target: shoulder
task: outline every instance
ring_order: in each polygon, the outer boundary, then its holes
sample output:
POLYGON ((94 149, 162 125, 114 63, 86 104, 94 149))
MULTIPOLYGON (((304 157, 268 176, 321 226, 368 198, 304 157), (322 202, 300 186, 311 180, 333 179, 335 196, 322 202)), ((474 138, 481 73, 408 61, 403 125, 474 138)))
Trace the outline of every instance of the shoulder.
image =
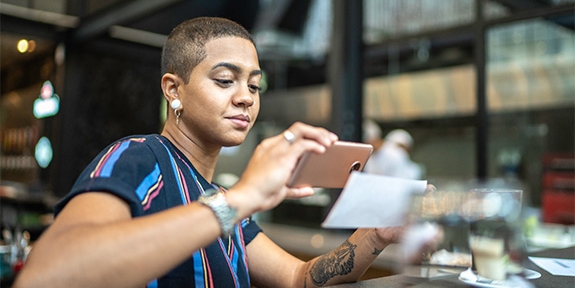
POLYGON ((134 148, 148 146, 151 144, 157 143, 161 142, 160 137, 159 135, 155 134, 151 134, 147 135, 133 135, 124 137, 117 140, 108 146, 110 146, 127 145, 132 148, 134 148))
MULTIPOLYGON (((84 170, 83 176, 88 178, 105 177, 110 177, 114 174, 120 173, 123 174, 134 174, 138 170, 142 170, 141 167, 154 167, 156 160, 156 153, 149 143, 157 141, 153 134, 151 135, 135 135, 122 138, 110 144, 100 152, 84 170)), ((151 168, 144 168, 145 171, 151 168)))
POLYGON ((126 153, 132 154, 139 155, 138 153, 149 153, 154 151, 153 146, 160 141, 158 135, 154 134, 148 135, 137 135, 129 136, 119 139, 112 143, 101 152, 101 155, 106 156, 106 154, 124 155, 126 153))
POLYGON ((125 137, 113 142, 100 152, 84 170, 77 179, 66 198, 58 207, 63 207, 67 201, 76 195, 87 192, 94 191, 105 191, 120 197, 132 205, 136 205, 139 201, 135 192, 140 187, 144 187, 142 183, 148 183, 153 176, 160 174, 158 166, 157 154, 152 147, 147 144, 157 141, 157 138, 153 135, 137 135, 125 137))

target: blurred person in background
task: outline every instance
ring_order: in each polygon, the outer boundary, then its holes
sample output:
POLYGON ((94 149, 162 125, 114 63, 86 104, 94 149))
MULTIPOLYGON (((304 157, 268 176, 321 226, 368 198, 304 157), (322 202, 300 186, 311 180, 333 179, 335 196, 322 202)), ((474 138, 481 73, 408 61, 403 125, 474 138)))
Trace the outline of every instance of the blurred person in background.
POLYGON ((374 121, 368 119, 363 122, 363 142, 370 144, 374 147, 374 151, 364 168, 363 172, 386 176, 421 180, 423 176, 423 169, 421 165, 411 160, 410 152, 413 146, 413 139, 409 132, 402 129, 397 129, 390 131, 383 139, 380 126, 374 121))

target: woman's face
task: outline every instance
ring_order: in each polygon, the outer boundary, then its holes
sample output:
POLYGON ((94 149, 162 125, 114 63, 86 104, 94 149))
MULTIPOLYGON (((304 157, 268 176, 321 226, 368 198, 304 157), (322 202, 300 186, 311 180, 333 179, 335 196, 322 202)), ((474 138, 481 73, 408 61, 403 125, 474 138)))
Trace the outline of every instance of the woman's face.
POLYGON ((233 146, 241 144, 254 123, 259 112, 259 89, 261 74, 256 50, 253 44, 248 40, 237 37, 226 37, 212 40, 205 45, 207 57, 192 70, 188 84, 179 87, 178 91, 183 107, 180 122, 186 125, 186 129, 193 141, 201 141, 204 145, 227 146, 233 146))

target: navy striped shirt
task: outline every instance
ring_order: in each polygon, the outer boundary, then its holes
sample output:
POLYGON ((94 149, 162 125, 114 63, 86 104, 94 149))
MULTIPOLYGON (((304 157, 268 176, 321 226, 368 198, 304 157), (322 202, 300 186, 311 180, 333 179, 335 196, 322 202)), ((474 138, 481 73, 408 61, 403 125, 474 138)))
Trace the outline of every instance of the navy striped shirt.
MULTIPOLYGON (((214 187, 203 178, 177 148, 164 137, 156 134, 125 137, 115 142, 102 151, 86 168, 79 177, 68 195, 56 205, 56 215, 72 197, 81 193, 93 191, 102 191, 112 193, 128 203, 133 217, 148 215, 180 205, 185 205, 197 200, 201 192, 214 187)), ((187 260, 162 277, 150 282, 147 287, 250 287, 247 257, 245 247, 262 229, 250 219, 244 219, 235 229, 235 233, 228 238, 219 238, 211 244, 197 251, 187 260)))

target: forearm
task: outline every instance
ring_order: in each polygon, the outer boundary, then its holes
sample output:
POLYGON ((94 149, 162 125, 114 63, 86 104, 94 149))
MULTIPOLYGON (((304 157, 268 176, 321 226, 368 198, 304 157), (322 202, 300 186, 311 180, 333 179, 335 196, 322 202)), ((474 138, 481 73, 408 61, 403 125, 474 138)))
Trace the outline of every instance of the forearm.
POLYGON ((313 259, 306 264, 303 272, 304 276, 303 282, 305 287, 318 287, 357 281, 366 271, 381 252, 391 243, 382 241, 376 234, 374 229, 359 229, 353 234, 339 247, 328 253, 313 259))
POLYGON ((212 242, 219 234, 219 227, 210 210, 197 204, 187 205, 147 217, 122 220, 112 223, 100 223, 67 227, 54 227, 46 232, 34 247, 32 252, 14 287, 141 287, 151 280, 161 276, 180 263, 196 250, 212 242))

